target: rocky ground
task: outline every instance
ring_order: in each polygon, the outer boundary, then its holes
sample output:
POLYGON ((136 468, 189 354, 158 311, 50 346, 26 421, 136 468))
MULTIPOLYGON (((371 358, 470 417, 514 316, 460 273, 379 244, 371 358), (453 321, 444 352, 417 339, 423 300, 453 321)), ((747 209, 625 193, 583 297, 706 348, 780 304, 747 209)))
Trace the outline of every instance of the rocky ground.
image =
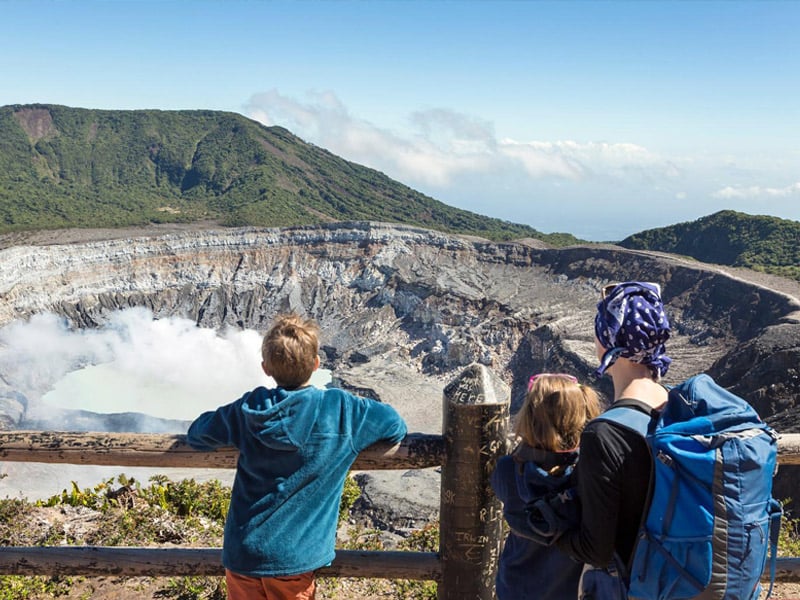
MULTIPOLYGON (((1 322, 36 312, 54 311, 75 327, 99 327, 111 312, 134 306, 149 308, 156 318, 188 317, 203 327, 231 326, 262 330, 273 314, 289 309, 309 312, 323 324, 323 362, 342 386, 394 405, 407 420, 411 431, 440 433, 443 387, 472 361, 487 365, 511 386, 512 413, 521 402, 528 376, 537 371, 566 370, 589 380, 595 360, 591 326, 596 296, 602 283, 629 277, 664 281, 675 331, 667 349, 674 359, 666 383, 674 383, 698 371, 711 369, 720 382, 750 400, 767 419, 780 413, 779 431, 798 431, 795 406, 800 397, 800 309, 800 283, 749 271, 709 265, 678 257, 631 251, 601 244, 549 250, 526 244, 493 244, 411 228, 381 224, 346 224, 282 230, 226 229, 207 223, 112 230, 65 230, 9 234, 0 239, 1 322)), ((25 389, 30 373, 11 373, 1 368, 0 415, 13 428, 36 412, 37 397, 55 381, 38 382, 41 389, 25 389)), ((60 415, 50 423, 39 420, 32 428, 61 429, 69 421, 60 415)), ((607 396, 609 382, 591 381, 607 396)))

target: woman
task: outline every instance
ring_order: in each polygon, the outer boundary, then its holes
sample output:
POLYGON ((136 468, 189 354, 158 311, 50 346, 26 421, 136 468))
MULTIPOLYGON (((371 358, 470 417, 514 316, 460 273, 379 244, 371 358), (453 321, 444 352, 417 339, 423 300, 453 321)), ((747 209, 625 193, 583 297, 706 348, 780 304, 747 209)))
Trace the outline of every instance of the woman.
MULTIPOLYGON (((581 518, 579 527, 565 533, 557 542, 557 546, 581 562, 600 567, 612 565, 616 554, 622 566, 629 565, 650 485, 651 461, 648 448, 642 436, 613 422, 596 419, 588 423, 581 436, 581 460, 577 470, 577 486, 581 500, 581 518)), ((667 390, 660 382, 671 362, 664 345, 670 334, 670 325, 664 310, 659 284, 632 281, 611 285, 604 288, 595 319, 596 349, 600 365, 596 372, 598 376, 609 375, 614 383, 613 407, 623 405, 652 415, 667 401, 667 390)))

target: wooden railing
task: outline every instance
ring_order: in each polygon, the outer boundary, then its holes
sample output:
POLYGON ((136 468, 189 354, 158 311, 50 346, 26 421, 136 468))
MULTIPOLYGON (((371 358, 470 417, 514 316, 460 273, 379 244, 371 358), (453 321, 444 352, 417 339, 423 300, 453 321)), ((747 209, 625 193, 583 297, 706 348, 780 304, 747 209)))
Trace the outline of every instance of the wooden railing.
MULTIPOLYGON (((353 466, 355 470, 390 469, 413 469, 441 466, 440 527, 440 552, 362 551, 338 550, 333 564, 318 571, 320 576, 431 580, 439 582, 438 598, 488 600, 494 597, 494 580, 502 538, 502 507, 491 491, 489 476, 497 458, 507 452, 509 404, 509 389, 497 376, 481 365, 471 365, 444 389, 443 435, 410 434, 398 445, 379 444, 362 451, 353 466)), ((0 433, 0 461, 167 468, 235 469, 237 454, 232 448, 207 453, 190 449, 181 435, 13 431, 0 433)), ((168 576, 223 575, 220 548, 167 548, 80 546, 50 547, 0 547, 0 575, 168 576)), ((779 463, 800 465, 800 434, 785 434, 779 440, 779 463)), ((778 563, 778 580, 800 579, 800 558, 781 558, 778 563)))

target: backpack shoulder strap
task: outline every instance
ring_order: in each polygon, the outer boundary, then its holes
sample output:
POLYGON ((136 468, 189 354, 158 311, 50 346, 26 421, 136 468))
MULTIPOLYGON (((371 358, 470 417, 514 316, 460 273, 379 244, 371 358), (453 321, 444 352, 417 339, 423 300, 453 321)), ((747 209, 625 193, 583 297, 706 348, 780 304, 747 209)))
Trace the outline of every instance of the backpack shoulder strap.
POLYGON ((643 402, 633 399, 621 399, 613 404, 611 407, 595 418, 602 420, 610 421, 618 424, 641 435, 642 437, 646 437, 653 421, 656 413, 650 406, 643 402))

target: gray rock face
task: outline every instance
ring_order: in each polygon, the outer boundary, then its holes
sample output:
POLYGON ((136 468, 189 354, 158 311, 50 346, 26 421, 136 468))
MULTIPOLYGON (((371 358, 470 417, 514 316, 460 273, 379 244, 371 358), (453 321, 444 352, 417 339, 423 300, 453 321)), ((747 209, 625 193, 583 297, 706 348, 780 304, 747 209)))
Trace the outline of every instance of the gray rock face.
MULTIPOLYGON (((696 262, 602 246, 543 249, 520 243, 497 244, 414 228, 366 223, 283 229, 204 231, 51 246, 18 246, 0 250, 0 325, 47 310, 63 315, 75 328, 101 325, 111 312, 133 306, 148 306, 156 317, 183 316, 207 327, 236 326, 263 330, 277 313, 293 310, 315 317, 322 326, 325 364, 343 382, 370 389, 380 396, 397 383, 416 382, 440 388, 462 367, 473 362, 487 364, 512 386, 513 403, 519 403, 528 374, 541 370, 566 369, 586 377, 595 365, 592 320, 599 289, 611 280, 636 279, 661 282, 675 332, 667 348, 674 360, 667 383, 704 369, 753 398, 768 415, 795 405, 800 394, 797 367, 800 308, 797 295, 759 285, 696 262)), ((440 419, 427 424, 436 431, 440 419)))
MULTIPOLYGON (((660 282, 675 333, 667 348, 674 361, 665 383, 673 383, 702 370, 752 401, 763 417, 794 410, 800 397, 800 287, 793 282, 740 273, 673 257, 598 245, 549 249, 525 243, 496 243, 408 227, 371 223, 348 223, 316 227, 188 231, 153 236, 69 244, 8 247, 0 251, 0 325, 44 311, 59 313, 75 328, 100 326, 112 312, 135 305, 150 308, 156 317, 187 316, 201 326, 264 329, 276 314, 293 310, 316 318, 322 326, 323 362, 340 385, 396 405, 414 431, 441 432, 442 388, 465 366, 475 361, 488 366, 511 387, 512 413, 522 400, 528 377, 534 372, 564 370, 587 380, 596 363, 593 339, 593 315, 601 287, 611 281, 640 280, 660 282)), ((3 373, 0 426, 11 427, 24 420, 28 407, 24 388, 14 373, 3 373)), ((608 380, 595 383, 602 394, 611 392, 608 380)))
POLYGON ((368 527, 395 532, 419 528, 438 519, 440 496, 440 486, 441 474, 439 469, 410 470, 402 473, 376 471, 356 474, 355 478, 362 491, 362 495, 353 506, 353 511, 368 527))

